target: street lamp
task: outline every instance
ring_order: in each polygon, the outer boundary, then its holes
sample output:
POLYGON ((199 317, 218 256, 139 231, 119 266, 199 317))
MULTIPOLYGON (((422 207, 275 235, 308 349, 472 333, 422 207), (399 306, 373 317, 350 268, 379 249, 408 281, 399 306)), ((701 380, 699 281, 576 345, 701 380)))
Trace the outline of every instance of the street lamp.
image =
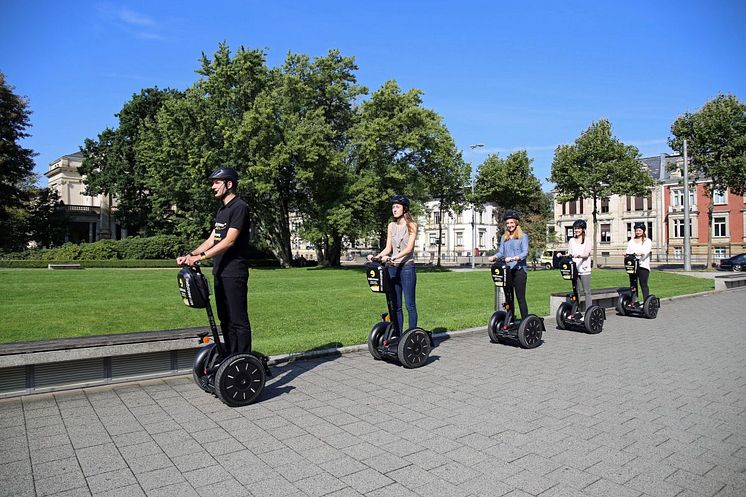
MULTIPOLYGON (((471 268, 473 269, 475 268, 476 246, 476 203, 472 201, 472 235, 471 268)), ((484 147, 484 144, 479 143, 469 145, 470 149, 475 150, 484 147)), ((473 175, 471 183, 472 193, 473 197, 475 190, 475 176, 473 175)))

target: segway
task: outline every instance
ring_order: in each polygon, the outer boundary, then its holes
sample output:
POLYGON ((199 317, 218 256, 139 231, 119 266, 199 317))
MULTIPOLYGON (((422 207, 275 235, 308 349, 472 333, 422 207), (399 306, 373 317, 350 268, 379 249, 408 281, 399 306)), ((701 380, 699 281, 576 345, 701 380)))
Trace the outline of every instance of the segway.
POLYGON ((203 391, 213 394, 228 406, 237 407, 248 405, 255 401, 261 394, 267 378, 270 374, 266 356, 260 356, 254 352, 229 354, 219 334, 209 299, 210 292, 208 283, 199 266, 183 266, 177 277, 180 292, 183 302, 189 307, 206 309, 212 336, 211 340, 207 333, 203 333, 199 336, 200 342, 206 344, 197 353, 194 360, 192 375, 195 382, 203 391))
POLYGON ((515 320, 514 309, 514 294, 510 269, 503 258, 498 258, 491 267, 491 274, 495 286, 503 289, 505 295, 504 310, 496 311, 492 316, 488 325, 488 334, 492 343, 503 343, 507 341, 518 341, 523 348, 530 349, 537 347, 541 343, 543 331, 546 331, 543 319, 531 313, 519 320, 515 320))
POLYGON ((584 313, 579 311, 579 305, 578 282, 579 277, 576 263, 573 261, 571 256, 564 256, 560 258, 560 272, 563 278, 572 282, 572 292, 567 294, 566 299, 559 307, 556 313, 556 326, 560 329, 582 329, 591 334, 597 334, 601 332, 606 318, 605 310, 597 305, 589 305, 586 301, 586 309, 584 313))
POLYGON ((410 328, 401 333, 396 311, 393 307, 394 298, 393 294, 394 288, 386 265, 377 258, 366 264, 367 281, 371 290, 375 293, 385 293, 388 312, 381 315, 382 320, 374 325, 370 332, 368 339, 368 348, 371 355, 375 360, 386 360, 397 362, 407 368, 418 368, 425 364, 434 345, 431 332, 418 327, 410 328))
POLYGON ((651 294, 641 303, 638 299, 638 281, 637 272, 639 268, 639 259, 633 254, 626 254, 624 260, 625 270, 629 276, 630 284, 629 288, 622 288, 618 289, 619 296, 616 307, 617 312, 623 316, 641 316, 650 319, 656 318, 660 305, 660 300, 656 296, 651 294))

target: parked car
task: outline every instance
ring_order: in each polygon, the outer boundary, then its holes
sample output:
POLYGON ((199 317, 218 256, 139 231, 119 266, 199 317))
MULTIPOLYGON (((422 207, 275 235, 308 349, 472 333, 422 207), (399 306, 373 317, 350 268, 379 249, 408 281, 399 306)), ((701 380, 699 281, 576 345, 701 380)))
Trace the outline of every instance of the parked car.
POLYGON ((746 266, 746 253, 742 253, 731 257, 726 259, 721 259, 719 265, 719 269, 726 271, 731 270, 734 272, 739 272, 743 271, 746 266))
POLYGON ((546 269, 559 269, 559 264, 558 260, 560 256, 565 255, 568 249, 546 249, 541 256, 539 260, 540 264, 546 269))

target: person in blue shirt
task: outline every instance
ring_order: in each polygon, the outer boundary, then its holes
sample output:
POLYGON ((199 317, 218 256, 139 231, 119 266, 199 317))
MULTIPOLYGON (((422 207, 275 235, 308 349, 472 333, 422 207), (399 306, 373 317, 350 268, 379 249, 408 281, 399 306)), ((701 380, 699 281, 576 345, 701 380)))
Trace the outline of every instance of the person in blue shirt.
POLYGON ((500 240, 499 248, 495 255, 489 258, 490 262, 493 262, 499 258, 504 258, 511 273, 512 283, 519 306, 521 318, 525 318, 529 314, 525 296, 526 294, 527 270, 527 259, 529 248, 529 239, 527 234, 523 232, 520 226, 520 216, 515 210, 506 210, 503 216, 503 220, 505 224, 505 231, 500 240))

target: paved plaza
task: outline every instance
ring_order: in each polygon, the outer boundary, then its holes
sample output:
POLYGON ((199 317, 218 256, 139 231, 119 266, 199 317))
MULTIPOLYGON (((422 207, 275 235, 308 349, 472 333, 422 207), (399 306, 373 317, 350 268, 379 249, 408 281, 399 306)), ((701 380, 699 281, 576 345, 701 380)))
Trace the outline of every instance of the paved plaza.
POLYGON ((605 330, 598 335, 556 330, 549 319, 544 343, 534 351, 490 343, 485 332, 455 335, 442 340, 426 366, 413 371, 374 360, 365 352, 277 365, 259 404, 233 410, 197 388, 188 376, 0 400, 0 496, 330 496, 336 497, 459 496, 745 496, 746 487, 746 289, 664 301, 658 320, 626 318, 609 313, 605 330))

